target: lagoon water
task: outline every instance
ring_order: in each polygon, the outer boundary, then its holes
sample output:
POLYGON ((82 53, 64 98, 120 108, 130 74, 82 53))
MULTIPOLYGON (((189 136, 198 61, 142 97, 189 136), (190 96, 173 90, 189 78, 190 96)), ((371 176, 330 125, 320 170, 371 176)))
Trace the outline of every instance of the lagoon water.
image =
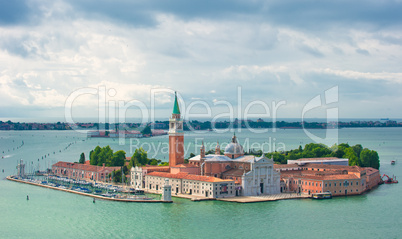
MULTIPOLYGON (((314 201, 309 199, 243 204, 213 201, 195 202, 175 198, 172 204, 120 203, 99 200, 94 204, 90 198, 58 191, 4 180, 0 180, 0 238, 197 238, 378 238, 400 238, 402 234, 402 184, 382 185, 368 193, 359 196, 339 197, 330 200, 314 201), (31 200, 26 200, 27 194, 31 200)), ((166 161, 168 136, 120 141, 116 139, 97 138, 87 139, 85 134, 72 131, 0 131, 0 179, 16 173, 17 162, 22 159, 27 163, 26 171, 42 170, 61 160, 73 162, 78 160, 82 151, 88 158, 89 151, 97 145, 103 146, 110 145, 114 151, 125 150, 130 157, 137 146, 142 146, 149 152, 149 156, 166 161)), ((351 128, 339 130, 339 143, 359 144, 379 152, 381 174, 395 175, 399 181, 402 175, 402 128, 351 128), (397 160, 396 165, 390 166, 390 160, 397 160)), ((265 133, 254 133, 243 129, 235 135, 246 148, 256 148, 262 144, 265 150, 289 150, 313 142, 302 129, 270 130, 265 133)), ((199 132, 201 133, 185 133, 185 143, 188 148, 187 156, 191 153, 198 154, 199 145, 203 139, 207 150, 215 147, 216 140, 224 147, 224 143, 229 142, 233 133, 199 132)), ((324 137, 326 130, 309 130, 313 134, 324 137)))

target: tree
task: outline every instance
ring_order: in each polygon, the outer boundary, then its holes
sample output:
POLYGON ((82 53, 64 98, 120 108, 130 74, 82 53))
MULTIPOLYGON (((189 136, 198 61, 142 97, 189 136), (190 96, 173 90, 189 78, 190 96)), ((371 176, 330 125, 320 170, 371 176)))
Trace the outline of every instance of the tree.
POLYGON ((352 148, 358 157, 359 157, 361 152, 363 149, 362 145, 358 144, 354 145, 356 146, 352 146, 352 148))
POLYGON ((361 166, 366 167, 372 167, 378 169, 379 169, 379 157, 377 152, 373 150, 370 150, 366 148, 364 148, 361 152, 360 154, 361 166))
POLYGON ((97 145, 95 149, 92 153, 90 157, 90 164, 93 165, 98 165, 98 161, 100 152, 101 152, 101 148, 98 146, 97 145))
POLYGON ((149 125, 148 125, 140 132, 144 135, 148 135, 151 136, 152 134, 152 133, 151 129, 149 125))
POLYGON ((152 159, 149 161, 149 165, 157 166, 158 165, 158 161, 156 159, 152 159))
POLYGON ((137 149, 136 149, 133 155, 130 160, 129 166, 131 167, 136 166, 142 166, 147 164, 148 163, 147 152, 141 147, 137 149))
POLYGON ((343 157, 345 157, 349 159, 349 166, 353 166, 357 165, 357 166, 361 165, 360 159, 359 158, 355 152, 352 148, 347 148, 346 150, 345 148, 345 153, 343 157))
POLYGON ((339 158, 342 158, 344 156, 345 152, 341 149, 338 148, 338 149, 331 154, 331 156, 339 158))
POLYGON ((79 161, 80 164, 84 164, 85 162, 85 154, 84 153, 85 152, 81 153, 79 161))
POLYGON ((98 145, 94 150, 90 152, 90 164, 92 165, 103 166, 104 163, 106 167, 118 166, 123 166, 125 162, 125 151, 121 150, 114 153, 113 152, 109 145, 102 148, 101 149, 98 145))
POLYGON ((112 157, 112 162, 110 163, 114 166, 124 166, 125 162, 126 154, 126 152, 122 150, 118 150, 120 151, 115 152, 112 157))
MULTIPOLYGON (((122 175, 122 170, 121 169, 117 170, 113 171, 113 172, 110 176, 114 177, 112 178, 113 182, 116 182, 123 183, 122 178, 123 180, 122 175)), ((123 172, 124 178, 127 174, 128 176, 129 171, 127 167, 128 166, 123 166, 122 168, 123 170, 123 172)))

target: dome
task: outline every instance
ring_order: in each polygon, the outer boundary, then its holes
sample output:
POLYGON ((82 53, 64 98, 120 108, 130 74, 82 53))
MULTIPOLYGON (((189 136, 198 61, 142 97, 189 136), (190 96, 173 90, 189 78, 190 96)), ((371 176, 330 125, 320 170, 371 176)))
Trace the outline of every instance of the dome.
POLYGON ((232 142, 225 147, 225 154, 242 154, 244 153, 243 148, 237 141, 235 134, 232 138, 232 142))
POLYGON ((225 148, 225 152, 223 153, 228 154, 242 154, 244 153, 243 148, 240 144, 236 143, 232 143, 228 144, 225 148))

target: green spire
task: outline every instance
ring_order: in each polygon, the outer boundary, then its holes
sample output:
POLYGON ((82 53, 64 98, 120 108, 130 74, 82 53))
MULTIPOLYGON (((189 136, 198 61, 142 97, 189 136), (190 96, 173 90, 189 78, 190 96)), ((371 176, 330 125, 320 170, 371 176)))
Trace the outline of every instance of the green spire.
POLYGON ((180 114, 180 111, 177 99, 177 95, 175 91, 175 99, 173 111, 173 114, 180 114))

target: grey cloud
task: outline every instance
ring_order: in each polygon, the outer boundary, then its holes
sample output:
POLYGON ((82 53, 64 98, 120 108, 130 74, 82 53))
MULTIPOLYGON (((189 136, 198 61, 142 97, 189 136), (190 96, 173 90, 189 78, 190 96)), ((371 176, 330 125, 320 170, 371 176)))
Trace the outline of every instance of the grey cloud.
POLYGON ((45 44, 47 43, 47 39, 34 40, 31 36, 27 35, 17 37, 11 36, 6 36, 0 39, 0 48, 4 49, 9 53, 25 58, 34 58, 36 57, 44 59, 50 59, 46 53, 42 53, 40 49, 43 49, 45 44))
POLYGON ((366 50, 364 49, 356 49, 356 52, 360 54, 368 56, 369 55, 371 54, 366 50))
MULTIPOLYGON (((72 11, 65 14, 70 16, 113 21, 123 24, 138 27, 155 27, 158 23, 155 17, 157 13, 169 14, 184 20, 203 19, 238 21, 267 22, 274 25, 291 27, 309 30, 325 30, 330 27, 336 27, 345 26, 355 28, 367 27, 376 28, 387 26, 399 26, 402 22, 402 15, 399 11, 402 7, 402 1, 365 1, 361 0, 351 1, 315 1, 311 0, 286 2, 278 0, 270 1, 232 1, 226 0, 218 1, 214 0, 198 1, 173 0, 169 1, 158 1, 154 0, 142 1, 119 0, 115 1, 101 0, 74 0, 64 2, 72 6, 72 11)), ((0 6, 0 24, 30 24, 32 19, 45 18, 40 6, 50 4, 45 1, 18 1, 1 1, 0 6)), ((60 15, 55 17, 64 18, 65 16, 60 15)))
POLYGON ((12 25, 24 22, 28 20, 30 14, 32 13, 31 10, 25 1, 16 0, 14 1, 2 0, 4 1, 0 1, 0 25, 12 25))
POLYGON ((319 51, 318 49, 305 45, 302 45, 298 47, 300 50, 313 56, 321 58, 324 57, 324 54, 319 51))

